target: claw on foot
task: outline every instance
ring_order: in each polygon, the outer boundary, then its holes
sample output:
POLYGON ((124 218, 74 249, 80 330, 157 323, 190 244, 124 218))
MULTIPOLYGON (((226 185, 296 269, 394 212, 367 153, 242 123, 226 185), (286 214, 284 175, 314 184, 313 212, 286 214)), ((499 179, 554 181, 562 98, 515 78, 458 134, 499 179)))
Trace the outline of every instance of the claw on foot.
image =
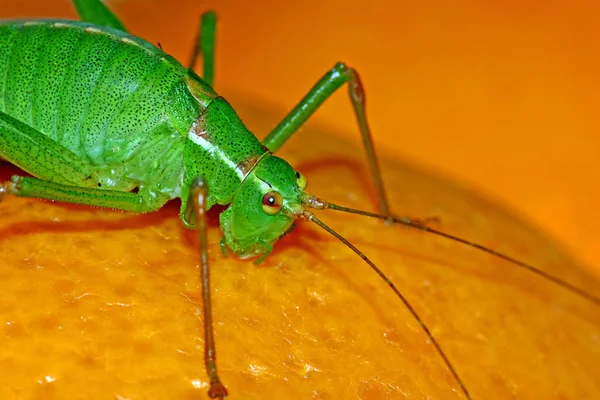
POLYGON ((221 400, 225 399, 228 395, 228 392, 224 385, 219 381, 211 382, 211 386, 208 393, 209 397, 214 399, 217 398, 221 400))

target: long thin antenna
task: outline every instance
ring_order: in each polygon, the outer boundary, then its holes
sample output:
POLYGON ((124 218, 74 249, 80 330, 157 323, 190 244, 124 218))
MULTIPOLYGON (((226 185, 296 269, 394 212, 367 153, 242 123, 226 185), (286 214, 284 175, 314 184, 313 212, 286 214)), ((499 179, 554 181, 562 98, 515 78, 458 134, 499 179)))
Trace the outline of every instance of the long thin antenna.
POLYGON ((378 267, 358 249, 347 240, 318 219, 311 213, 304 210, 303 217, 313 222, 332 235, 339 240, 353 251, 361 258, 379 275, 401 300, 429 338, 432 343, 464 393, 467 399, 471 400, 470 395, 464 384, 439 344, 423 321, 412 306, 396 287, 378 267))
POLYGON ((317 209, 329 209, 381 219, 386 221, 403 225, 415 229, 423 231, 455 241, 495 256, 525 269, 585 298, 594 303, 600 305, 600 298, 588 293, 581 289, 542 270, 499 252, 479 244, 423 225, 407 218, 398 218, 345 207, 326 202, 314 197, 307 198, 307 204, 311 207, 317 209))

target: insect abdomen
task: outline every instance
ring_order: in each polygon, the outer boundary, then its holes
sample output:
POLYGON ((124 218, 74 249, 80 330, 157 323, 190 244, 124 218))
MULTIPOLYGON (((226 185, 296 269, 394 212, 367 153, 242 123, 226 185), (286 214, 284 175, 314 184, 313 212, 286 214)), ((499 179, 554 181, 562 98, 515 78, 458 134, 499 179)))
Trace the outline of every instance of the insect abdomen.
POLYGON ((97 27, 86 23, 67 21, 13 22, 0 26, 0 110, 35 128, 94 165, 112 171, 114 176, 110 177, 115 186, 127 187, 133 184, 127 180, 145 181, 152 178, 174 180, 182 163, 172 163, 182 151, 187 131, 202 109, 202 102, 190 94, 185 81, 187 70, 171 57, 143 40, 113 29, 97 27), (168 158, 164 164, 160 158, 168 158), (153 177, 147 175, 152 169, 153 177))

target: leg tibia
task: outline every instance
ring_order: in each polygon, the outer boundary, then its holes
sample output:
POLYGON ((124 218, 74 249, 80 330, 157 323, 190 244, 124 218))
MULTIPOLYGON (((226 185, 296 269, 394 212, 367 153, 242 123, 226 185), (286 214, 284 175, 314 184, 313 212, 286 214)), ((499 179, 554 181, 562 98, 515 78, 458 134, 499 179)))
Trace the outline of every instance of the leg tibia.
POLYGON ((110 190, 87 188, 64 185, 29 177, 13 176, 10 182, 3 183, 0 187, 0 201, 4 195, 10 194, 19 197, 31 197, 70 203, 94 206, 142 213, 156 210, 162 206, 168 199, 158 198, 142 192, 138 193, 125 192, 110 190))
POLYGON ((152 193, 148 190, 142 190, 138 193, 134 193, 97 188, 100 172, 87 161, 44 134, 5 113, 0 112, 0 156, 36 177, 14 177, 0 187, 0 199, 8 194, 24 197, 33 197, 72 203, 110 208, 136 212, 148 212, 160 208, 169 198, 152 193))
POLYGON ((0 111, 0 156, 14 165, 39 178, 69 185, 91 186, 94 180, 95 170, 93 166, 73 152, 39 131, 9 115, 0 111))
POLYGON ((349 95, 360 130, 370 169, 379 200, 379 210, 381 214, 389 215, 389 209, 381 176, 378 160, 374 149, 373 142, 366 116, 365 101, 365 92, 357 72, 342 63, 338 63, 325 74, 299 103, 275 128, 262 142, 272 153, 279 149, 332 94, 344 84, 348 83, 349 95))
POLYGON ((216 361, 216 351, 213 328, 210 283, 210 274, 208 261, 207 236, 207 223, 206 214, 207 210, 208 188, 206 180, 201 177, 197 177, 192 180, 189 192, 188 210, 186 214, 192 213, 195 215, 200 254, 200 275, 202 286, 203 308, 205 343, 205 367, 210 380, 209 397, 212 398, 225 399, 229 393, 218 377, 216 361))

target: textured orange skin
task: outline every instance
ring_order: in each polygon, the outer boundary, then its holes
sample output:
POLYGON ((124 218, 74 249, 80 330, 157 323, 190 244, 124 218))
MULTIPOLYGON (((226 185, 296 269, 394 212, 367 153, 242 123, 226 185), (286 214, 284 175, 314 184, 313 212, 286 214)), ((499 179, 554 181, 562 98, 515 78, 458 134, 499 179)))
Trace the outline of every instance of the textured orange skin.
MULTIPOLYGON (((199 289, 197 244, 194 233, 181 227, 176 201, 155 213, 140 215, 9 197, 0 207, 0 367, 0 398, 55 398, 206 399, 199 289)), ((274 253, 261 265, 222 256, 218 244, 221 234, 213 212, 208 242, 212 270, 217 351, 221 375, 233 399, 295 398, 344 399, 462 398, 459 388, 424 334, 387 286, 352 252, 309 223, 300 221, 296 230, 277 244, 274 253)), ((600 318, 597 306, 510 264, 454 243, 400 227, 388 227, 375 220, 322 211, 322 219, 343 234, 376 262, 412 303, 446 351, 474 399, 583 399, 599 397, 600 318)), ((394 211, 403 215, 440 217, 442 229, 478 241, 550 271, 591 292, 599 293, 600 285, 546 238, 487 202, 406 166, 385 160, 383 170, 394 211)), ((284 147, 283 155, 307 175, 310 192, 351 207, 374 208, 362 151, 327 134, 307 129, 284 147)), ((240 110, 250 128, 264 132, 275 118, 256 110, 240 110)), ((2 167, 3 179, 15 171, 2 167)))

